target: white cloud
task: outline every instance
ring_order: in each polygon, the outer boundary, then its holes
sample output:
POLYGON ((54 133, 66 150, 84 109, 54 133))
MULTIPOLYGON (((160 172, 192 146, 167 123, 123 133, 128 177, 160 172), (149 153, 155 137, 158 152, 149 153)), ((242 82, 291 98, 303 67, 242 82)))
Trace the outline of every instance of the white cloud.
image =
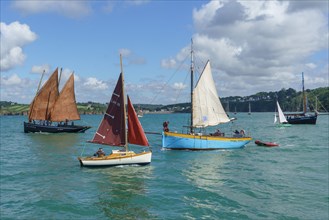
POLYGON ((199 10, 195 9, 193 11, 193 16, 196 27, 198 27, 206 25, 210 23, 212 23, 211 22, 216 14, 216 12, 219 8, 223 7, 223 3, 220 1, 211 1, 207 4, 201 6, 203 7, 199 10))
POLYGON ((8 76, 6 76, 2 74, 0 80, 0 84, 1 84, 0 88, 1 100, 8 101, 13 101, 21 103, 28 103, 32 100, 34 95, 35 95, 37 82, 36 81, 34 82, 27 78, 23 78, 21 77, 17 74, 12 74, 8 76))
POLYGON ((31 73, 35 73, 42 74, 45 70, 45 73, 49 73, 50 71, 50 65, 48 64, 44 64, 40 66, 34 65, 33 67, 32 65, 31 73))
MULTIPOLYGON (((321 65, 308 61, 319 51, 328 50, 328 9, 320 9, 320 5, 305 4, 301 7, 296 7, 296 4, 289 1, 232 1, 211 1, 203 5, 198 9, 194 9, 193 14, 195 33, 193 37, 195 57, 202 60, 202 66, 206 60, 210 59, 215 81, 219 90, 225 92, 220 96, 237 95, 249 95, 261 91, 277 90, 283 87, 295 88, 294 84, 300 81, 299 73, 305 70, 305 62, 311 74, 316 74, 316 70, 323 70, 323 65, 327 65, 328 61, 321 65), (272 77, 283 74, 291 78, 281 77, 272 77)), ((172 59, 163 60, 161 64, 165 67, 172 67, 183 60, 183 57, 189 54, 189 44, 172 59)), ((327 79, 328 72, 322 72, 322 79, 327 79)), ((321 80, 317 80, 319 87, 321 80)), ((198 67, 196 59, 196 68, 198 67)), ((324 82, 323 86, 327 86, 324 82)))
POLYGON ((1 85, 4 86, 10 86, 17 85, 21 84, 22 80, 17 74, 15 74, 9 77, 3 76, 5 77, 1 77, 1 85))
POLYGON ((60 14, 62 14, 68 17, 74 18, 78 18, 86 16, 90 14, 91 13, 91 9, 90 4, 88 1, 63 1, 49 0, 45 1, 35 0, 31 0, 27 1, 14 1, 13 3, 13 7, 20 11, 23 14, 32 14, 50 12, 54 12, 60 14))
POLYGON ((1 22, 0 26, 1 34, 1 59, 0 63, 1 71, 7 71, 14 67, 18 65, 22 65, 26 57, 24 53, 22 48, 26 45, 36 40, 37 36, 34 32, 31 31, 29 26, 25 24, 22 24, 16 21, 11 23, 8 25, 5 23, 1 22))
POLYGON ((107 84, 102 81, 99 80, 93 77, 88 77, 90 78, 87 78, 85 82, 82 84, 87 88, 93 90, 104 90, 108 89, 108 88, 107 84))
POLYGON ((176 63, 177 63, 175 59, 171 58, 169 59, 165 59, 161 60, 161 66, 165 68, 172 68, 176 67, 176 63))
POLYGON ((181 90, 186 88, 187 86, 187 85, 180 82, 181 83, 174 83, 173 88, 177 90, 181 90))
POLYGON ((314 69, 318 66, 316 64, 312 63, 309 63, 305 64, 308 68, 313 69, 314 69))

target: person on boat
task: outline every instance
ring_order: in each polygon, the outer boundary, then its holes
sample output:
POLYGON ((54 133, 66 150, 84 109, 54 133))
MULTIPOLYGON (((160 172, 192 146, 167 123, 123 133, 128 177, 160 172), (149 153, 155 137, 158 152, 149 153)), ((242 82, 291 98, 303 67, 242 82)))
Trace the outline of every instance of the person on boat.
POLYGON ((241 134, 244 138, 245 134, 245 131, 243 129, 239 131, 241 132, 238 134, 241 134))
POLYGON ((224 132, 223 134, 219 129, 215 129, 217 130, 211 135, 214 136, 224 136, 224 132))
POLYGON ((168 128, 169 124, 169 121, 165 121, 164 123, 163 121, 163 131, 168 132, 169 132, 169 126, 168 128))
POLYGON ((237 130, 235 130, 234 133, 233 137, 242 137, 242 133, 241 135, 240 132, 237 130))
POLYGON ((100 157, 105 156, 105 153, 102 148, 97 149, 99 150, 93 155, 96 156, 100 157))

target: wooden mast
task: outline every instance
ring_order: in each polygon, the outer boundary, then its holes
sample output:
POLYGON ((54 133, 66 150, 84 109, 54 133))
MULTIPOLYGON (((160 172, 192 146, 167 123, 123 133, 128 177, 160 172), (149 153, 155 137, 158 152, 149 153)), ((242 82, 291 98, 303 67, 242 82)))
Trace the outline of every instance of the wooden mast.
POLYGON ((190 128, 190 133, 192 134, 194 133, 193 124, 193 88, 194 90, 193 86, 194 84, 193 82, 194 68, 193 51, 193 39, 191 39, 191 111, 190 128))
POLYGON ((124 100, 125 100, 125 96, 124 81, 124 77, 122 61, 122 54, 120 54, 120 63, 122 78, 122 88, 123 92, 122 90, 123 98, 123 110, 125 126, 124 127, 125 143, 125 149, 127 153, 128 151, 128 138, 126 126, 127 115, 126 108, 126 104, 124 100))
POLYGON ((60 74, 58 82, 58 86, 60 83, 60 82, 62 74, 62 67, 60 70, 60 74))

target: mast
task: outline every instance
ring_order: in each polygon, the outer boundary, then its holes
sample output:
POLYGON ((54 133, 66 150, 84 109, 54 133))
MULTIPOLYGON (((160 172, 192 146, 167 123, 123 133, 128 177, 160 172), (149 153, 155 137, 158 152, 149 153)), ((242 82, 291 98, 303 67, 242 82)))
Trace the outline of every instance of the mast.
MULTIPOLYGON (((45 71, 44 69, 40 80, 38 86, 35 97, 36 97, 40 89, 41 84, 43 77, 45 73, 45 71)), ((34 105, 34 99, 32 103, 32 104, 29 110, 29 114, 28 119, 29 117, 29 122, 33 121, 31 119, 31 115, 34 105)))
POLYGON ((60 70, 60 74, 58 82, 58 86, 60 83, 60 82, 62 74, 62 67, 60 70))
MULTIPOLYGON (((126 125, 127 116, 126 107, 125 101, 124 101, 123 105, 124 123, 125 121, 124 125, 125 124, 124 128, 125 142, 125 146, 124 146, 127 153, 128 151, 128 139, 126 125)), ((122 54, 120 54, 120 63, 122 78, 122 88, 123 100, 125 100, 125 96, 124 81, 124 77, 122 61, 122 54)))
POLYGON ((303 111, 305 114, 307 110, 306 103, 306 96, 304 86, 304 75, 302 71, 302 85, 303 99, 303 111))
POLYGON ((193 87, 194 83, 193 83, 194 67, 193 50, 193 39, 191 39, 191 71, 190 69, 191 73, 191 111, 190 128, 190 133, 192 134, 194 133, 193 124, 193 87))
POLYGON ((45 73, 45 71, 44 69, 40 80, 38 86, 36 94, 38 93, 40 88, 43 77, 45 73))

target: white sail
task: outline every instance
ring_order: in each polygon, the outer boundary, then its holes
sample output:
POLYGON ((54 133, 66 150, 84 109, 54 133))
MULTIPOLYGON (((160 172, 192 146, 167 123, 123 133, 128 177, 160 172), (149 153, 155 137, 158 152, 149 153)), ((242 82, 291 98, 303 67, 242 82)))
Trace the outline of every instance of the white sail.
POLYGON ((222 123, 226 123, 230 121, 220 101, 215 85, 212 75, 210 64, 210 62, 208 61, 201 75, 193 92, 193 104, 192 108, 193 114, 193 127, 199 127, 214 126, 222 123))
POLYGON ((284 115, 278 102, 277 100, 277 104, 279 119, 279 123, 288 123, 284 115))

